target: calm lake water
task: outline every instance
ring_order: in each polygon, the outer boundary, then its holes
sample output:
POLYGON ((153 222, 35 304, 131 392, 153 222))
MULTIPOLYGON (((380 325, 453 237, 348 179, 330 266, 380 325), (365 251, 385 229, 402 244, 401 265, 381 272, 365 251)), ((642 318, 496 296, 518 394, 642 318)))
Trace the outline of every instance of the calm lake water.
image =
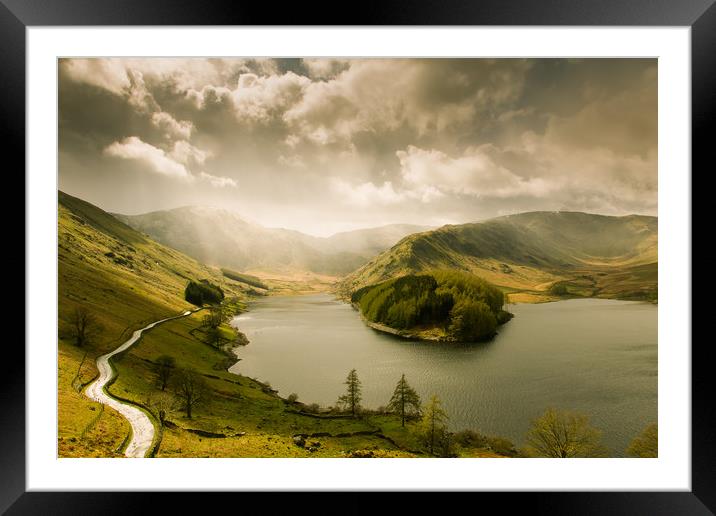
POLYGON ((593 425, 601 429, 613 456, 622 456, 629 441, 649 423, 657 421, 657 307, 651 304, 597 299, 571 300, 551 303, 510 305, 515 318, 500 328, 498 336, 492 342, 476 344, 449 344, 406 341, 374 331, 363 324, 357 312, 351 306, 325 295, 266 297, 251 304, 250 311, 235 317, 234 324, 250 339, 250 344, 237 350, 240 360, 231 371, 271 383, 284 397, 295 391, 301 401, 329 406, 343 393, 345 377, 355 367, 363 386, 363 406, 374 408, 386 405, 402 372, 424 399, 437 393, 446 408, 453 429, 473 428, 487 434, 504 436, 521 445, 531 420, 550 406, 589 413, 593 425))

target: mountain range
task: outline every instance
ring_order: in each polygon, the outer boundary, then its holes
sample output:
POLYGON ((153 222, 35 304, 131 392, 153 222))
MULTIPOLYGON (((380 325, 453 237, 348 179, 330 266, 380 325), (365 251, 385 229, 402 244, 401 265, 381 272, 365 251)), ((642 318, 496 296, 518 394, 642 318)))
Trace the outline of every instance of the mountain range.
POLYGON ((391 248, 381 253, 342 280, 338 289, 345 296, 364 286, 407 274, 437 269, 451 269, 472 272, 509 292, 515 292, 512 301, 528 301, 552 295, 570 295, 632 299, 655 299, 657 290, 658 222, 657 217, 634 215, 618 217, 574 212, 530 212, 495 218, 481 222, 448 226, 407 236, 391 248))
POLYGON ((381 252, 389 248, 406 235, 430 229, 425 226, 399 224, 339 233, 329 237, 316 237, 292 230, 266 227, 245 220, 233 212, 216 208, 191 206, 137 215, 113 214, 116 218, 160 243, 181 251, 203 263, 246 271, 304 270, 320 274, 342 276, 353 271, 381 252))
MULTIPOLYGON (((318 237, 287 229, 264 227, 227 210, 204 207, 184 207, 138 215, 113 214, 113 220, 136 235, 177 250, 204 264, 258 274, 280 271, 298 271, 326 275, 337 279, 336 290, 343 298, 360 288, 403 275, 441 269, 450 269, 474 273, 504 290, 511 302, 543 301, 568 296, 655 300, 658 296, 658 218, 644 215, 609 216, 567 211, 519 213, 478 222, 432 228, 417 225, 399 224, 339 233, 330 237, 318 237)), ((75 199, 61 193, 61 199, 75 199)))

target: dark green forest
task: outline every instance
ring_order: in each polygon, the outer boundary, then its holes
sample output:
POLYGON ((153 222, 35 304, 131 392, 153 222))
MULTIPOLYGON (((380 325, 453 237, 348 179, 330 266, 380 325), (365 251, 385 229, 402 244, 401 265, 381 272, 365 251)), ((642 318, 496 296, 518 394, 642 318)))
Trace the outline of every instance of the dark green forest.
POLYGON ((494 336, 499 325, 508 321, 513 315, 503 310, 504 298, 502 291, 481 278, 467 272, 438 270, 429 273, 403 276, 359 289, 352 294, 351 301, 359 308, 366 319, 399 330, 434 327, 442 328, 449 339, 468 342, 486 340, 494 336))
POLYGON ((216 304, 221 302, 224 298, 224 293, 222 289, 206 280, 200 280, 199 282, 189 281, 185 290, 185 299, 189 302, 197 306, 201 306, 205 304, 216 304))
POLYGON ((259 288, 266 289, 270 288, 265 283, 261 281, 258 277, 242 273, 226 268, 221 268, 222 273, 225 277, 259 288))

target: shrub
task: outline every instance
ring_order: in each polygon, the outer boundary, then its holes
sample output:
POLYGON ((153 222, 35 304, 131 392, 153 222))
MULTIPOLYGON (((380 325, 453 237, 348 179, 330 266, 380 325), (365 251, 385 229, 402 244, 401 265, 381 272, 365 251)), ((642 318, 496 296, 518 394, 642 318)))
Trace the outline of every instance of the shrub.
POLYGON ((649 457, 654 458, 658 457, 658 427, 655 423, 648 426, 636 437, 632 441, 626 451, 628 456, 633 457, 639 457, 644 458, 649 457))
POLYGON ((213 304, 220 303, 224 298, 224 294, 221 288, 212 284, 206 280, 201 280, 200 282, 190 281, 189 282, 185 290, 185 299, 189 302, 197 306, 201 306, 205 304, 213 304))
POLYGON ((554 295, 562 296, 568 294, 567 286, 563 283, 554 283, 550 288, 550 293, 554 295))
POLYGON ((548 408, 543 414, 532 421, 532 425, 526 436, 526 450, 530 455, 538 457, 572 458, 577 457, 598 457, 606 455, 607 451, 601 443, 601 431, 591 426, 588 415, 570 411, 548 408))
POLYGON ((513 457, 517 456, 518 452, 513 442, 507 439, 499 437, 487 437, 487 443, 492 450, 497 453, 504 456, 513 457))
POLYGON ((483 448, 489 445, 486 437, 479 433, 472 430, 464 430, 454 434, 454 442, 464 448, 483 448))
POLYGON ((296 393, 292 393, 288 396, 287 401, 290 403, 294 403, 298 400, 298 396, 296 393))

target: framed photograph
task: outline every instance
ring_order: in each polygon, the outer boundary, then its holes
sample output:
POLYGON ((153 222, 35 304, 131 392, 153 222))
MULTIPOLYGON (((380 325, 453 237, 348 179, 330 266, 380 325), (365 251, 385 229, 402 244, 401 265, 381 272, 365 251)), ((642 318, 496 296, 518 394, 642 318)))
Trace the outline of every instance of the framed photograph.
POLYGON ((7 476, 0 507, 10 514, 95 511, 98 502, 118 513, 142 503, 135 497, 90 491, 528 491, 538 512, 586 512, 711 514, 715 503, 708 348, 691 345, 691 171, 705 156, 707 128, 713 124, 715 9, 710 1, 691 1, 681 6, 579 2, 551 5, 450 2, 438 10, 420 2, 409 12, 389 3, 346 21, 218 3, 208 8, 192 2, 2 2, 0 18, 8 90, 2 101, 9 150, 26 165, 26 348, 12 359, 26 365, 3 377, 8 411, 1 457, 7 476))

